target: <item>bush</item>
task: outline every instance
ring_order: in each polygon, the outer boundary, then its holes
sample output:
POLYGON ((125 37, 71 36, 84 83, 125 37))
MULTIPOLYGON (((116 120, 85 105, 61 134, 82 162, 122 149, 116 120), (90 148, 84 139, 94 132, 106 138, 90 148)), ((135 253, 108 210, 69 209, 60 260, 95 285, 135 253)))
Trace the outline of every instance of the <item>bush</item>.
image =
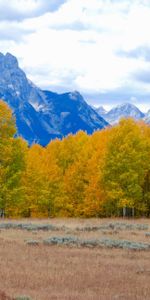
POLYGON ((148 232, 146 233, 145 234, 146 237, 150 237, 150 232, 148 232))
POLYGON ((104 224, 97 226, 90 226, 90 225, 83 227, 76 227, 76 230, 79 231, 86 231, 90 232, 90 231, 107 230, 117 230, 115 231, 120 230, 146 230, 150 227, 146 224, 131 224, 119 222, 114 222, 112 223, 104 224))
MULTIPOLYGON (((149 228, 150 227, 146 224, 131 224, 120 222, 112 222, 107 224, 95 225, 93 226, 89 225, 82 227, 76 227, 75 230, 78 231, 84 231, 91 232, 89 231, 107 230, 111 230, 115 231, 122 230, 148 230, 149 228)), ((70 228, 67 227, 63 225, 64 226, 57 226, 50 224, 43 224, 23 223, 16 223, 11 222, 7 223, 0 223, 0 229, 19 229, 31 231, 37 231, 41 230, 46 231, 70 231, 70 228)))
POLYGON ((146 243, 138 242, 134 242, 126 240, 116 240, 108 238, 94 239, 81 239, 71 236, 69 237, 51 237, 45 240, 43 240, 43 243, 47 245, 70 245, 86 247, 100 247, 119 248, 125 249, 142 250, 146 250, 150 249, 150 244, 146 243))
POLYGON ((145 250, 150 249, 150 244, 140 242, 136 242, 125 240, 115 240, 107 238, 104 238, 100 239, 100 244, 106 246, 106 247, 115 248, 131 249, 136 250, 145 250))
POLYGON ((64 226, 55 226, 51 224, 40 224, 24 223, 16 223, 10 222, 12 223, 0 223, 0 229, 19 229, 31 231, 36 231, 40 230, 47 231, 54 231, 64 230, 68 229, 64 226))
POLYGON ((38 246, 39 245, 39 241, 35 240, 25 240, 26 244, 34 246, 38 246))
POLYGON ((32 300, 30 297, 26 296, 18 296, 14 299, 17 300, 32 300))
POLYGON ((56 245, 54 244, 63 245, 69 245, 73 244, 77 245, 79 240, 77 238, 70 236, 71 237, 65 236, 67 237, 51 237, 47 239, 43 240, 43 243, 49 245, 56 245))

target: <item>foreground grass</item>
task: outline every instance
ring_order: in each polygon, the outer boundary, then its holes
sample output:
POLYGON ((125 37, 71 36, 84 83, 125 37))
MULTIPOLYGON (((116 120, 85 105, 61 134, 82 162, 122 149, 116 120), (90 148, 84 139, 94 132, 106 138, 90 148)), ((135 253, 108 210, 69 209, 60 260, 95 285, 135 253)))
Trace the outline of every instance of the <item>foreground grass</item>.
MULTIPOLYGON (((140 299, 150 299, 150 288, 149 284, 150 276, 150 250, 138 251, 123 249, 99 247, 79 247, 71 245, 47 245, 42 242, 43 240, 56 237, 72 236, 81 240, 105 238, 116 240, 127 240, 133 242, 150 243, 150 238, 148 234, 150 231, 150 220, 127 221, 115 220, 88 220, 52 219, 54 220, 29 221, 28 224, 31 223, 35 225, 51 224, 56 227, 55 230, 40 230, 32 227, 33 230, 12 228, 8 229, 1 229, 0 234, 0 290, 14 298, 20 295, 26 295, 35 300, 56 300, 99 300, 124 299, 129 300, 140 299), (27 241, 34 241, 35 239, 39 244, 28 244, 27 241), (136 224, 141 224, 141 227, 137 227, 136 224), (118 224, 127 224, 122 226, 118 224)), ((26 224, 27 221, 6 221, 1 221, 0 224, 7 223, 18 224, 16 223, 26 224)))

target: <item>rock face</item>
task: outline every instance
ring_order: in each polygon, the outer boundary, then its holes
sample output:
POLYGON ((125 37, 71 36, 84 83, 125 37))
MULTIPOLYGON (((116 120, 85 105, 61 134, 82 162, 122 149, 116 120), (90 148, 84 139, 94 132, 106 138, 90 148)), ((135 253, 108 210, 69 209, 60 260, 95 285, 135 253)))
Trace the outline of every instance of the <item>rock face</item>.
POLYGON ((135 120, 139 120, 143 118, 144 118, 145 115, 134 105, 129 103, 124 103, 126 104, 119 105, 116 107, 111 109, 109 112, 105 113, 105 116, 103 113, 102 115, 105 119, 108 122, 112 125, 117 124, 121 118, 125 118, 130 117, 134 118, 135 120))
POLYGON ((46 91, 44 93, 49 106, 52 110, 45 111, 44 116, 48 119, 50 116, 53 127, 58 128, 58 131, 64 136, 70 133, 76 133, 80 129, 87 131, 90 135, 94 130, 101 129, 107 126, 109 124, 105 120, 98 115, 84 100, 80 93, 76 91, 68 93, 60 94, 56 94, 46 91))
POLYGON ((26 75, 19 67, 17 59, 8 52, 5 56, 0 52, 0 98, 7 102, 12 109, 16 118, 16 122, 18 131, 18 135, 20 135, 27 140, 29 144, 36 142, 45 145, 52 139, 57 137, 60 138, 70 133, 75 133, 80 130, 84 130, 90 134, 95 130, 101 129, 107 126, 109 124, 91 108, 77 91, 63 94, 59 94, 48 91, 43 91, 32 83, 26 76, 26 75))

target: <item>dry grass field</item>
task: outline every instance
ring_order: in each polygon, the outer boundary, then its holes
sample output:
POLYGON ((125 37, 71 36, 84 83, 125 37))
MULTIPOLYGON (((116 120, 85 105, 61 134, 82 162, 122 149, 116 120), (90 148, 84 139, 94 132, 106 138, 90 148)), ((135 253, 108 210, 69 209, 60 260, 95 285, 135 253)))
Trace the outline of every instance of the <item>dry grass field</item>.
POLYGON ((145 300, 150 300, 150 246, 145 250, 138 250, 123 248, 118 246, 81 244, 47 244, 42 241, 55 237, 55 240, 65 237, 73 237, 76 239, 87 241, 103 239, 141 243, 148 245, 150 244, 150 220, 145 219, 141 220, 101 219, 90 219, 86 220, 72 219, 53 219, 49 220, 0 220, 0 300, 22 299, 43 300, 145 300), (35 227, 38 225, 48 225, 53 224, 52 229, 41 228, 35 227), (24 225, 12 228, 10 224, 19 224, 24 225), (33 226, 28 228, 24 227, 25 224, 33 226), (5 228, 9 222, 8 229, 5 228), (26 295, 28 298, 22 297, 26 295))

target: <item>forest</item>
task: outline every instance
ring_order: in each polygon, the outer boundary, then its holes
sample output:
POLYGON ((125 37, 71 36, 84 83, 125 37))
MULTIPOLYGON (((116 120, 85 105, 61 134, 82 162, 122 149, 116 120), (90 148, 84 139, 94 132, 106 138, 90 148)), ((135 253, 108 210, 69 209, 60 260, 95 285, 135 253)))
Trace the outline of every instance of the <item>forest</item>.
POLYGON ((80 131, 75 135, 71 134, 61 140, 57 139, 53 140, 45 148, 36 143, 29 147, 27 143, 21 137, 17 137, 15 119, 11 110, 4 101, 0 100, 0 210, 1 216, 12 217, 39 217, 107 217, 127 215, 131 211, 133 216, 150 216, 150 127, 142 121, 138 122, 130 118, 121 120, 118 125, 104 129, 100 131, 95 131, 92 135, 88 135, 84 132, 80 131))

